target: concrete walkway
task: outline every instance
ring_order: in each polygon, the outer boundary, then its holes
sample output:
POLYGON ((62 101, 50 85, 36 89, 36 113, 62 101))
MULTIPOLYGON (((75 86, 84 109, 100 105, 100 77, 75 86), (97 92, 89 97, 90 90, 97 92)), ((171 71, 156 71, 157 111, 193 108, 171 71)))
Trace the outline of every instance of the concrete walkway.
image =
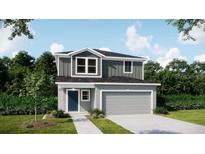
POLYGON ((73 120, 75 126, 78 133, 79 134, 102 134, 102 132, 87 118, 85 113, 80 113, 74 112, 76 113, 69 113, 71 116, 73 120))
POLYGON ((164 117, 162 116, 151 114, 142 114, 136 115, 138 114, 134 115, 118 115, 108 116, 107 118, 111 120, 125 128, 137 134, 205 134, 205 126, 195 124, 178 120, 173 119, 164 117))

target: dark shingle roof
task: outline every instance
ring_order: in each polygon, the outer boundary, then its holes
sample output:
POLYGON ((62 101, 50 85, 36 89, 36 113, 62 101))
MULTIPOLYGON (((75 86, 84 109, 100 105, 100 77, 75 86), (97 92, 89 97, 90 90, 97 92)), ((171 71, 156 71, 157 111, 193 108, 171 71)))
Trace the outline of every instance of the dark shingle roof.
MULTIPOLYGON (((98 49, 92 49, 94 50, 101 54, 102 54, 106 56, 115 57, 119 57, 134 58, 144 58, 142 57, 134 56, 120 53, 116 52, 107 51, 98 49)), ((57 52, 61 54, 65 54, 70 53, 75 51, 66 51, 62 52, 57 52)))
POLYGON ((120 53, 116 52, 104 51, 105 50, 96 49, 92 49, 106 56, 117 57, 122 57, 135 58, 141 58, 143 57, 134 56, 120 53))
POLYGON ((98 82, 113 83, 155 83, 152 81, 143 80, 127 77, 114 76, 107 78, 88 78, 78 77, 62 76, 57 76, 56 78, 56 82, 86 82, 87 83, 92 82, 90 83, 94 82, 98 82))

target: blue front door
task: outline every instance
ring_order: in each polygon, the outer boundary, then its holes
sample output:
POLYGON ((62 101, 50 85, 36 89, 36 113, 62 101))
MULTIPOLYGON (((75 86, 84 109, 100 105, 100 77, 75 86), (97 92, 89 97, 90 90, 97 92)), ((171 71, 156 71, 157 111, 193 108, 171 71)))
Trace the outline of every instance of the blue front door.
POLYGON ((78 91, 68 91, 68 111, 78 111, 78 91))

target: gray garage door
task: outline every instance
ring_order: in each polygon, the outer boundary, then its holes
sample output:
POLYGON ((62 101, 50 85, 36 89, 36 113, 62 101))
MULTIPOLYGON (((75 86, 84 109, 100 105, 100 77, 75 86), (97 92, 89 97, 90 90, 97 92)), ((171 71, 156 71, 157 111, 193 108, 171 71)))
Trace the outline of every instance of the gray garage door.
POLYGON ((147 114, 151 113, 151 93, 149 92, 103 92, 102 95, 102 108, 106 115, 129 114, 147 114))

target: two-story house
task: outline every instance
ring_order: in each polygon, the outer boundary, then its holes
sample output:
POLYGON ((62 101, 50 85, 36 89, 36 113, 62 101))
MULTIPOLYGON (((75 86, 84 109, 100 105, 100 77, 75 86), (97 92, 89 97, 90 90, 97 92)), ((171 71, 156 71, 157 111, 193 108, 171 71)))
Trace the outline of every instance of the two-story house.
POLYGON ((58 109, 61 109, 67 112, 75 111, 80 112, 88 112, 93 109, 97 108, 103 111, 106 115, 119 114, 143 114, 152 113, 154 108, 156 107, 156 87, 160 85, 160 84, 149 81, 144 81, 144 64, 145 58, 123 54, 114 52, 110 52, 97 49, 84 48, 86 49, 76 50, 78 51, 59 52, 55 53, 55 56, 58 75, 57 73, 56 83, 58 86, 58 109))

